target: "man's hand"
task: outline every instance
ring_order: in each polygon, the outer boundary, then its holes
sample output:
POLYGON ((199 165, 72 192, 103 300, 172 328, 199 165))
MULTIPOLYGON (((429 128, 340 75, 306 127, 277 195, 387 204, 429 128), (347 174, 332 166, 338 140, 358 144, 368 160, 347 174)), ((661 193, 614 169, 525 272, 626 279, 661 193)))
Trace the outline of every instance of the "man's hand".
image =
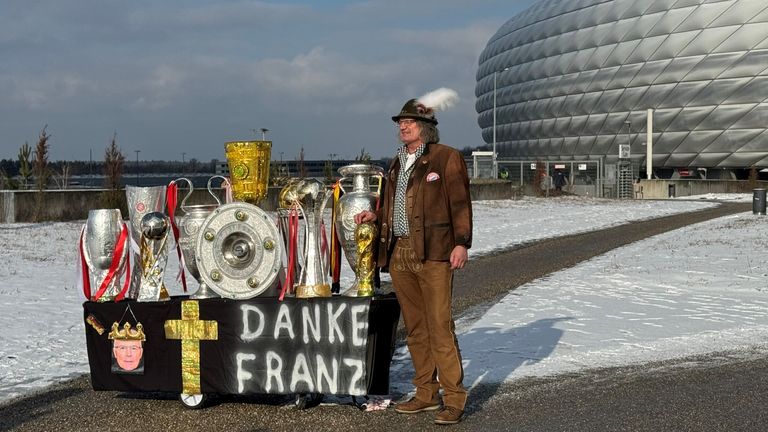
POLYGON ((368 222, 376 222, 377 218, 376 214, 370 211, 366 211, 364 210, 354 216, 354 220, 356 224, 358 224, 368 222))
POLYGON ((455 246, 450 255, 451 270, 462 269, 468 261, 468 255, 467 248, 462 245, 455 246))

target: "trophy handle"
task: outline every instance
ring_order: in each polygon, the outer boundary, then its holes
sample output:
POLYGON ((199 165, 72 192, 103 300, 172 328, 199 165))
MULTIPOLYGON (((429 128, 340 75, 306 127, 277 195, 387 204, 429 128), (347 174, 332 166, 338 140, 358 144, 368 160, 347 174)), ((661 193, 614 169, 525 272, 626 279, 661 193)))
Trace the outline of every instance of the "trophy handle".
POLYGON ((231 190, 231 184, 228 178, 220 175, 215 175, 210 178, 207 183, 207 189, 210 195, 213 197, 217 204, 217 207, 221 205, 219 198, 213 193, 212 188, 212 181, 217 178, 222 180, 222 183, 220 187, 224 187, 225 189, 230 188, 231 190))
POLYGON ((343 186, 342 182, 349 179, 350 178, 344 176, 340 178, 339 179, 337 182, 342 192, 346 194, 346 191, 343 186))
POLYGON ((383 173, 377 173, 372 176, 376 177, 378 182, 376 192, 378 196, 381 196, 381 194, 383 183, 384 178, 383 173))
MULTIPOLYGON (((384 178, 382 173, 375 173, 371 175, 371 177, 375 177, 377 180, 376 193, 380 195, 382 189, 383 181, 384 178)), ((338 183, 340 188, 343 193, 347 193, 343 186, 343 182, 346 180, 350 180, 350 178, 345 176, 339 178, 338 183)))
POLYGON ((186 182, 189 188, 188 192, 183 199, 181 203, 181 209, 185 211, 186 211, 186 200, 192 195, 193 191, 193 183, 187 178, 180 178, 175 180, 174 179, 174 183, 177 183, 183 180, 184 181, 186 182))

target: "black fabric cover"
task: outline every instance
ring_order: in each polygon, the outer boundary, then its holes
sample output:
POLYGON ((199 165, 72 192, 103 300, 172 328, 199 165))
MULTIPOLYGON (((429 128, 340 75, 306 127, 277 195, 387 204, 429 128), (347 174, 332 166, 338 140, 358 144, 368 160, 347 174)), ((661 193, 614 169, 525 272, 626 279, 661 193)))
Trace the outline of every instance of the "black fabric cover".
MULTIPOLYGON (((394 295, 369 298, 338 297, 305 299, 286 298, 282 303, 275 298, 257 298, 245 300, 217 299, 199 299, 199 320, 212 320, 218 322, 218 339, 212 341, 200 340, 200 384, 202 393, 239 394, 280 394, 303 393, 384 395, 389 393, 389 373, 400 310, 394 295)), ((182 392, 181 358, 181 340, 166 340, 164 326, 165 321, 181 319, 181 303, 187 297, 175 297, 165 302, 138 302, 131 300, 115 303, 84 302, 84 320, 92 385, 95 390, 182 392), (136 327, 132 314, 126 311, 128 305, 138 321, 142 323, 146 337, 144 344, 144 373, 140 375, 117 374, 111 371, 111 341, 107 338, 112 323, 120 320, 120 327, 127 321, 136 327), (101 335, 85 321, 90 314, 107 330, 101 335)))

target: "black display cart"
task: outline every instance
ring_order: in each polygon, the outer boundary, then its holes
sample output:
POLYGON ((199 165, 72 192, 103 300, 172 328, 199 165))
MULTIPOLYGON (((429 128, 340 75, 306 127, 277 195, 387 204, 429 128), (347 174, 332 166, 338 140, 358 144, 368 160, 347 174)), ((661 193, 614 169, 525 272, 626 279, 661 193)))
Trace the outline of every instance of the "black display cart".
POLYGON ((193 408, 202 406, 207 394, 294 394, 299 395, 326 394, 360 396, 389 394, 389 373, 400 309, 395 296, 391 295, 370 297, 287 298, 283 301, 261 297, 244 300, 216 299, 191 300, 184 296, 161 302, 137 302, 132 300, 102 303, 84 302, 84 317, 92 386, 96 390, 135 392, 177 392, 184 404, 193 408), (124 370, 116 363, 115 338, 108 337, 115 322, 120 331, 129 323, 134 334, 140 323, 144 338, 140 347, 141 359, 139 366, 132 370, 124 370))

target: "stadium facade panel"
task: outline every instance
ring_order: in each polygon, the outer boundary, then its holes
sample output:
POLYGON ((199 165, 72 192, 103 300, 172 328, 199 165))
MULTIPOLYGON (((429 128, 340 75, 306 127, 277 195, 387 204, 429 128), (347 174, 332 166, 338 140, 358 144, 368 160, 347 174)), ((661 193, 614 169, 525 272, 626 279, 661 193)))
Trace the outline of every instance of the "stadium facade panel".
POLYGON ((543 0, 506 22, 492 37, 479 58, 476 89, 478 120, 485 143, 493 144, 494 92, 496 97, 496 147, 500 158, 555 159, 604 159, 609 163, 618 159, 618 145, 630 142, 633 162, 645 164, 647 109, 653 109, 653 167, 714 167, 725 168, 768 167, 768 0, 543 0))

